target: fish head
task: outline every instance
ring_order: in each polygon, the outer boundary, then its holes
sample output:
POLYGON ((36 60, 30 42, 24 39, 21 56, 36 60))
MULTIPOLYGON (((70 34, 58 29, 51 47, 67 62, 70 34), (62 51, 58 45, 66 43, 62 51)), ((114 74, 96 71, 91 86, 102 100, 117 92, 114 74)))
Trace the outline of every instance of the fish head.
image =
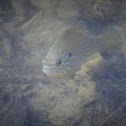
POLYGON ((72 53, 69 48, 65 48, 65 46, 61 46, 54 44, 50 49, 48 53, 45 58, 44 58, 42 62, 43 62, 43 64, 42 71, 47 75, 51 77, 62 79, 70 77, 73 73, 72 64, 72 53))

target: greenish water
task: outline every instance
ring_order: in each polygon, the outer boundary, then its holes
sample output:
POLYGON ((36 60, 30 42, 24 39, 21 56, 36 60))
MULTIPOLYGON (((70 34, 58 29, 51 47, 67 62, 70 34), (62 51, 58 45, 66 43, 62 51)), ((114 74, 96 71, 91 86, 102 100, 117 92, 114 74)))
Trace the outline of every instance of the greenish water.
POLYGON ((105 1, 103 0, 66 0, 62 1, 58 0, 50 1, 52 0, 31 0, 27 1, 23 0, 1 0, 0 3, 0 73, 0 126, 126 126, 126 113, 125 109, 126 93, 126 46, 125 42, 119 46, 101 54, 94 54, 94 58, 82 66, 81 70, 71 77, 65 80, 59 80, 46 76, 42 71, 42 60, 48 52, 48 50, 60 34, 67 29, 76 26, 79 21, 85 21, 90 32, 93 36, 104 33, 105 29, 109 26, 114 25, 119 25, 126 34, 126 11, 125 7, 126 3, 125 0, 116 1, 110 0, 105 1))

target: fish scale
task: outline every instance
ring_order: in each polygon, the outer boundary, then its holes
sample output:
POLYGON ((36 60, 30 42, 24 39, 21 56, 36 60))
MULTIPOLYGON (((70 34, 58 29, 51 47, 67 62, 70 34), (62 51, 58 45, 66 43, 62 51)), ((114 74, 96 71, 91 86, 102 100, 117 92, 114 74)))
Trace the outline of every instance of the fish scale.
POLYGON ((104 35, 94 36, 90 35, 86 27, 86 26, 82 28, 80 27, 71 28, 63 32, 60 36, 55 42, 50 49, 47 55, 43 60, 43 67, 42 69, 45 74, 52 77, 59 78, 63 78, 61 79, 67 78, 71 76, 77 71, 79 70, 80 66, 89 60, 92 54, 96 53, 97 51, 101 52, 105 50, 110 49, 118 45, 125 40, 126 40, 122 35, 122 31, 120 27, 116 26, 111 26, 102 34, 104 35))

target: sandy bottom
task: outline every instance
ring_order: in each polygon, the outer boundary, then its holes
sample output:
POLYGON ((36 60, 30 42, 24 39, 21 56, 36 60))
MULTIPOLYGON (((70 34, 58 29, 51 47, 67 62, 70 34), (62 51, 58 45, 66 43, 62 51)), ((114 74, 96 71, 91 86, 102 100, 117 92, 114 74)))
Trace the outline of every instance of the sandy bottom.
MULTIPOLYGON (((7 0, 6 4, 1 1, 0 22, 0 126, 122 126, 126 124, 126 106, 125 104, 126 98, 126 47, 125 43, 120 47, 112 50, 105 55, 101 56, 98 52, 97 57, 91 60, 82 66, 81 71, 77 72, 75 76, 66 80, 58 80, 47 77, 41 70, 42 66, 42 60, 58 36, 65 30, 76 25, 81 15, 78 5, 72 0, 67 1, 67 0, 62 1, 58 0, 53 1, 49 0, 28 0, 28 3, 23 0, 7 0)), ((125 20, 119 22, 123 28, 126 26, 125 20)))

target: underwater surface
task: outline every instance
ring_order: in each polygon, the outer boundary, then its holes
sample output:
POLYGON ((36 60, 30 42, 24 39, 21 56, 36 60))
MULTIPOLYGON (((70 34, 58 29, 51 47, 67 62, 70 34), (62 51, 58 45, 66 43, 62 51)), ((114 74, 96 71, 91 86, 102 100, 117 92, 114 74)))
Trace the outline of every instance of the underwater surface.
MULTIPOLYGON (((0 126, 126 126, 126 1, 124 0, 50 0, 1 0, 0 3, 0 126), (68 29, 75 28, 80 22, 84 22, 89 32, 89 38, 96 38, 99 36, 105 35, 104 41, 118 43, 116 46, 111 46, 111 44, 107 43, 108 48, 103 51, 96 50, 91 56, 87 58, 88 60, 80 65, 79 63, 82 59, 77 59, 73 61, 79 69, 70 77, 62 79, 58 79, 54 77, 47 76, 42 70, 43 65, 42 61, 48 53, 50 48, 63 32, 68 29), (119 37, 117 37, 116 32, 106 30, 112 28, 110 26, 115 26, 119 32, 119 37)), ((81 50, 82 45, 78 45, 79 41, 73 44, 73 47, 78 46, 77 49, 81 50)), ((77 56, 83 54, 81 51, 75 51, 77 56)), ((71 59, 74 53, 68 53, 71 59)), ((75 41, 75 35, 71 38, 75 41)), ((72 40, 68 38, 64 40, 72 40)))

